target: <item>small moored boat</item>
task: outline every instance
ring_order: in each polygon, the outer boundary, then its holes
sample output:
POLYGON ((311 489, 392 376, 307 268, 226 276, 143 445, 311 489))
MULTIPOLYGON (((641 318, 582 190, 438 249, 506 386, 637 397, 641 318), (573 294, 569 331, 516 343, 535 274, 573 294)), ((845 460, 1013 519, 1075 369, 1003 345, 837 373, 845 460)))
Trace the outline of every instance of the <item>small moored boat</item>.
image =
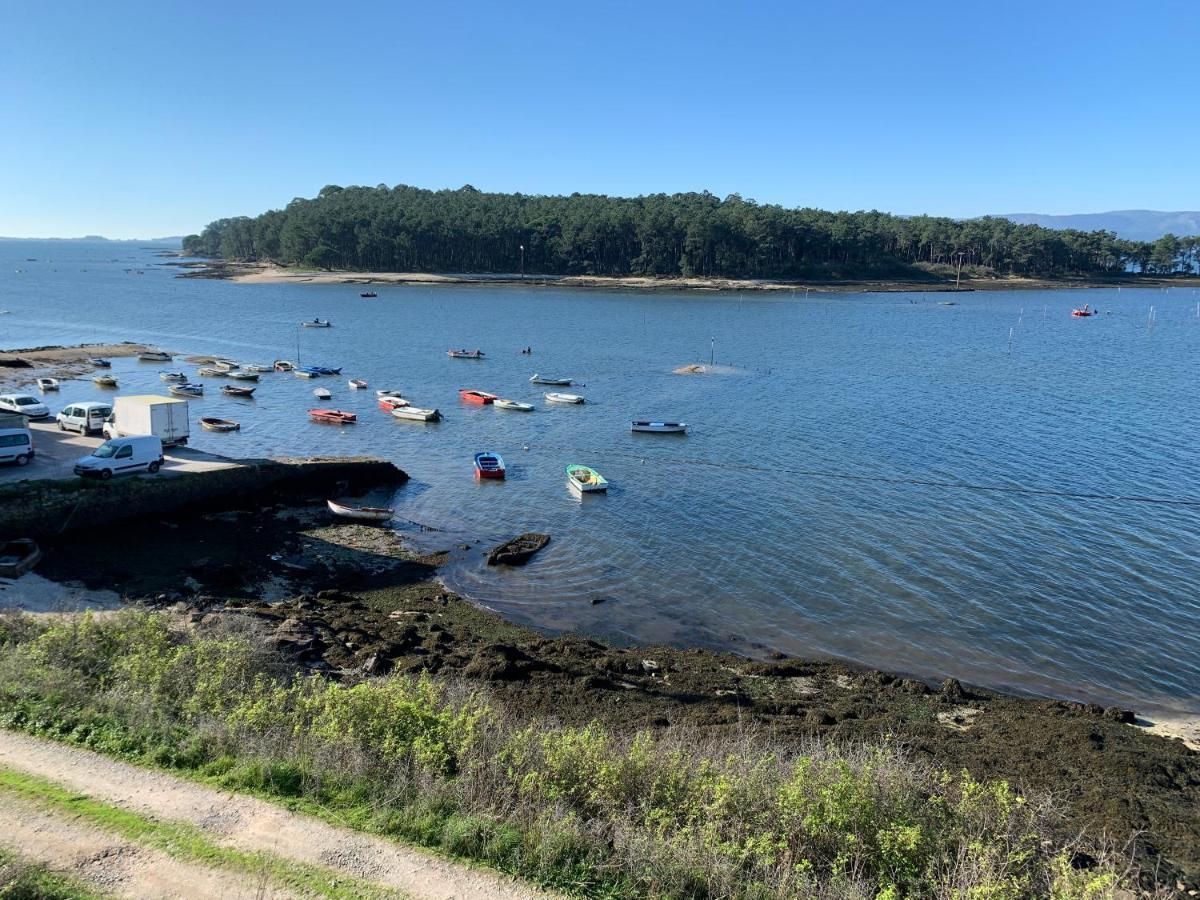
POLYGON ((456 350, 452 349, 447 351, 447 355, 452 358, 463 359, 481 359, 485 357, 484 352, 478 349, 472 350, 460 349, 456 350))
POLYGON ((295 367, 292 371, 295 376, 298 377, 311 379, 321 377, 321 372, 314 367, 295 367))
POLYGON ((368 382, 362 379, 350 379, 348 382, 348 386, 353 390, 366 389, 368 386, 368 382))
POLYGON ((1074 317, 1090 317, 1096 315, 1098 311, 1091 309, 1089 304, 1084 304, 1083 308, 1077 308, 1073 309, 1071 315, 1074 317))
POLYGON ((379 295, 373 291, 364 291, 360 293, 360 298, 375 298, 379 295))
POLYGON ((161 351, 144 351, 138 353, 137 357, 140 361, 151 362, 156 362, 171 361, 173 357, 171 354, 161 351))
POLYGON ((199 383, 186 383, 182 384, 173 384, 168 389, 169 393, 183 397, 197 397, 202 396, 204 391, 203 384, 199 383))
POLYGON ((58 391, 60 388, 60 384, 57 379, 50 377, 37 378, 37 384, 39 389, 44 392, 49 392, 58 391))
POLYGON ((290 361, 284 360, 275 360, 273 364, 273 368, 275 371, 284 372, 291 371, 295 368, 295 364, 290 361))
POLYGON ((239 368, 239 364, 235 361, 226 359, 216 359, 211 363, 214 367, 224 372, 231 372, 239 368))
POLYGON ((687 423, 671 422, 657 422, 636 420, 631 423, 631 432, 660 433, 681 434, 686 433, 687 427, 687 423))
POLYGON ((177 373, 169 372, 160 372, 159 375, 160 379, 165 382, 170 382, 183 383, 187 381, 187 375, 181 372, 177 373))
POLYGON ((509 399, 502 398, 498 398, 493 401, 494 408, 518 411, 534 411, 534 404, 525 403, 509 399))
POLYGON ((316 422, 335 424, 354 424, 357 420, 356 414, 339 410, 319 409, 311 409, 307 411, 310 419, 316 422))
POLYGON ((111 368, 112 363, 109 360, 101 358, 88 358, 87 362, 98 368, 111 368))
POLYGON ((327 499, 327 506, 332 513, 340 517, 368 521, 386 521, 394 516, 394 509, 373 507, 355 506, 327 499))
POLYGON ((239 387, 231 385, 225 385, 221 387, 221 393, 227 396, 243 398, 252 398, 256 388, 239 387))
POLYGON ((570 386, 573 380, 569 378, 560 377, 542 376, 536 373, 529 379, 531 383, 556 386, 570 386))
POLYGON ((230 379, 258 382, 260 377, 258 373, 244 370, 232 370, 225 373, 230 379))
POLYGON ((583 493, 605 492, 609 482, 595 470, 587 466, 578 464, 573 464, 566 467, 568 482, 571 487, 583 493))
POLYGON ((96 385, 104 387, 118 387, 118 381, 115 376, 104 374, 100 374, 93 376, 92 380, 96 385))
POLYGON ((389 389, 378 389, 375 393, 377 398, 392 397, 398 398, 403 396, 399 390, 389 389))
POLYGON ((42 553, 36 542, 30 539, 18 539, 0 543, 0 577, 16 579, 34 567, 42 557, 42 553))
POLYGON ((240 423, 235 421, 212 417, 202 417, 199 421, 204 430, 216 432, 230 432, 240 430, 240 423))
POLYGON ((274 367, 262 364, 248 364, 243 367, 247 372, 264 373, 272 372, 274 367))
POLYGON ((474 465, 476 477, 482 479, 504 479, 506 472, 505 466, 502 456, 498 453, 485 451, 474 455, 474 465))
POLYGON ((479 405, 487 405, 492 403, 497 399, 496 395, 481 391, 469 389, 459 389, 459 393, 460 397, 464 402, 479 405))
POLYGON ((311 321, 306 321, 301 324, 305 327, 312 328, 329 328, 333 324, 328 320, 323 320, 316 318, 311 321))
POLYGON ((197 374, 202 377, 223 377, 229 375, 228 371, 212 366, 202 366, 197 370, 197 374))
POLYGON ((492 549, 487 556, 487 565, 523 565, 535 554, 546 546, 551 540, 550 535, 532 532, 527 532, 512 539, 492 549))
POLYGON ((320 375, 327 376, 331 376, 340 375, 342 371, 342 367, 335 368, 319 366, 308 367, 320 375))
POLYGON ((397 396, 387 396, 378 398, 377 403, 380 409, 390 412, 393 409, 410 406, 409 401, 397 396))
POLYGON ((549 402, 563 404, 582 404, 586 402, 582 396, 567 393, 549 392, 544 394, 544 398, 549 402))
POLYGON ((332 396, 331 392, 325 388, 318 388, 313 391, 314 397, 321 400, 329 400, 332 396))
POLYGON ((409 406, 393 407, 390 414, 395 418, 415 421, 432 422, 439 421, 442 417, 438 409, 428 409, 409 406))

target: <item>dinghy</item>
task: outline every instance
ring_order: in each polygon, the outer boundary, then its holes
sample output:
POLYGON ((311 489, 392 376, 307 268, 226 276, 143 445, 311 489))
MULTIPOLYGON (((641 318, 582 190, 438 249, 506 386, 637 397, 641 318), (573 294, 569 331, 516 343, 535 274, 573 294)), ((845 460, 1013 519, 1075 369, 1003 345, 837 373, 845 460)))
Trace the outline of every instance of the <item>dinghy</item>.
POLYGON ((37 384, 39 389, 44 392, 58 391, 60 388, 60 384, 57 379, 50 377, 37 378, 37 384))
POLYGON ((159 375, 160 379, 165 382, 170 382, 183 383, 187 381, 187 375, 181 372, 177 373, 167 372, 160 372, 159 375))
POLYGON ((474 465, 476 477, 482 479, 504 479, 506 473, 504 461, 499 453, 491 452, 481 452, 474 455, 474 465))
POLYGON ((247 372, 266 373, 273 371, 273 367, 271 366, 260 364, 248 364, 243 367, 247 372))
POLYGON ((496 398, 496 395, 476 390, 466 389, 459 389, 459 393, 460 397, 464 402, 479 405, 487 405, 493 403, 496 398))
POLYGON ((375 298, 379 295, 373 291, 365 291, 360 293, 360 298, 375 298))
POLYGON ((455 350, 447 350, 447 355, 452 358, 461 359, 481 359, 485 356, 484 352, 478 349, 472 350, 461 349, 455 350))
POLYGON ((327 499, 327 506, 332 513, 340 517, 351 519, 367 521, 386 521, 394 516, 394 508, 361 507, 342 503, 327 499))
POLYGON ((1096 315, 1098 311, 1091 309, 1089 304, 1084 304, 1083 308, 1077 308, 1073 309, 1071 315, 1074 317, 1090 317, 1096 315))
POLYGON ((402 397, 402 393, 398 390, 390 389, 379 389, 375 391, 377 398, 392 397, 398 398, 402 397))
POLYGON ((569 485, 576 490, 583 493, 606 492, 608 485, 608 481, 595 470, 587 466, 576 464, 566 466, 566 472, 569 485))
POLYGON ((229 375, 228 371, 220 369, 214 366, 202 366, 197 370, 197 374, 202 377, 223 377, 229 375))
POLYGON ((318 388, 313 391, 314 397, 320 400, 329 400, 332 396, 330 391, 325 388, 318 388))
POLYGON ((230 385, 225 385, 221 387, 221 393, 227 396, 242 398, 252 398, 256 389, 252 388, 238 387, 230 385))
POLYGON ((316 422, 335 424, 352 424, 356 422, 357 418, 355 414, 339 410, 317 409, 311 409, 307 411, 310 419, 316 422))
POLYGON ((162 351, 144 351, 138 353, 137 358, 141 361, 152 362, 172 361, 172 355, 162 351))
POLYGON ((439 420, 443 417, 438 409, 427 409, 410 406, 396 407, 391 409, 391 415, 399 419, 428 422, 434 422, 439 420))
POLYGON ((212 364, 214 367, 223 372, 229 373, 239 368, 239 365, 236 361, 224 359, 215 359, 212 364))
POLYGON ((572 379, 559 377, 543 376, 535 373, 529 380, 533 383, 537 384, 557 386, 570 386, 572 383, 572 379))
POLYGON ((321 373, 314 367, 297 367, 292 370, 293 374, 297 377, 305 378, 309 379, 321 377, 321 373))
POLYGON ((348 382, 348 386, 352 389, 356 390, 365 389, 368 387, 368 382, 362 379, 350 379, 348 382))
POLYGON ((285 360, 275 360, 273 364, 273 368, 275 371, 282 372, 292 371, 295 367, 293 362, 285 360))
POLYGON ((15 579, 29 571, 42 557, 42 553, 36 542, 30 539, 18 539, 0 543, 0 577, 15 579))
POLYGON ((681 434, 686 433, 687 427, 687 423, 669 422, 656 422, 635 420, 631 424, 631 431, 635 432, 654 433, 662 433, 681 434))
POLYGON ((534 404, 525 403, 509 399, 498 398, 492 402, 495 408, 519 411, 534 411, 534 404))
POLYGON ((87 362, 98 368, 111 368, 112 363, 108 360, 100 358, 88 358, 87 362))
POLYGON ((523 565, 535 554, 546 546, 551 540, 550 535, 539 533, 529 532, 518 536, 492 549, 487 556, 487 565, 523 565))
POLYGON ((324 376, 331 376, 340 375, 342 371, 342 367, 333 368, 320 366, 312 366, 311 369, 324 376))
POLYGON ((199 420, 203 429, 209 431, 225 433, 240 430, 240 423, 230 420, 212 417, 203 417, 199 420))
POLYGON ((586 399, 581 396, 567 393, 548 392, 544 394, 544 398, 549 402, 563 404, 584 404, 586 399))
POLYGON ((406 407, 410 405, 408 401, 402 398, 394 396, 386 396, 378 399, 377 404, 380 409, 389 412, 395 408, 406 407))
POLYGON ((301 324, 305 327, 312 328, 329 328, 333 324, 328 320, 321 320, 317 318, 311 321, 306 321, 301 324))
POLYGON ((229 378, 237 380, 250 381, 259 381, 259 374, 257 373, 244 370, 233 370, 226 373, 229 378))
POLYGON ((203 395, 203 385, 200 383, 187 383, 183 384, 174 384, 169 387, 168 392, 174 395, 184 397, 198 397, 203 395))
POLYGON ((118 387, 118 381, 115 376, 102 374, 94 375, 92 379, 95 384, 102 387, 118 387))

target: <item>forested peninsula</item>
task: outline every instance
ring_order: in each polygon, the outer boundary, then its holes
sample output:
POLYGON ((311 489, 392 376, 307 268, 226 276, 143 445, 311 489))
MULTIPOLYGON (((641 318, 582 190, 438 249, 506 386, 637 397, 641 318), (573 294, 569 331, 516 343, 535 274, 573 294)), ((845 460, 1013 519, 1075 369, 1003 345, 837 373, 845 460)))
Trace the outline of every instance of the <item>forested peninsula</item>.
POLYGON ((344 187, 330 185, 312 199, 296 198, 285 207, 256 216, 220 219, 182 241, 188 255, 236 261, 370 272, 456 273, 533 273, 558 276, 823 280, 877 278, 922 280, 939 277, 1099 277, 1188 274, 1200 271, 1200 238, 1167 235, 1153 242, 1122 240, 1109 231, 1054 230, 992 217, 964 220, 926 216, 899 216, 875 211, 835 212, 757 203, 734 194, 722 199, 707 192, 625 198, 596 195, 545 196, 482 192, 469 185, 455 190, 428 190, 410 186, 344 187))

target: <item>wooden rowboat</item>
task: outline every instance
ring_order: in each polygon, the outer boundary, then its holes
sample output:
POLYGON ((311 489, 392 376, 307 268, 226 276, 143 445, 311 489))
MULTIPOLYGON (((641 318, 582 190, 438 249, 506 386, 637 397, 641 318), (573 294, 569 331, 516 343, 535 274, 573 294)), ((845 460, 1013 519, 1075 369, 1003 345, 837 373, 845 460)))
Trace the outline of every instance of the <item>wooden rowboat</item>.
POLYGON ((536 373, 529 379, 531 383, 556 386, 568 386, 572 384, 572 379, 560 377, 542 376, 536 373))
POLYGON ((42 557, 42 553, 36 542, 30 539, 18 539, 0 543, 0 577, 16 579, 31 569, 42 557))
POLYGON ((60 384, 57 379, 50 377, 37 378, 37 384, 39 389, 44 392, 49 392, 58 391, 60 388, 60 384))
POLYGON ((531 404, 502 398, 498 398, 492 402, 495 408, 519 411, 533 411, 535 407, 531 404))
POLYGON ((260 377, 258 373, 242 370, 233 370, 226 373, 228 377, 236 380, 251 381, 258 382, 260 377))
POLYGON ((111 368, 112 363, 109 360, 101 358, 88 358, 87 362, 98 368, 111 368))
POLYGON ((256 388, 237 387, 232 385, 225 385, 221 387, 222 394, 233 397, 248 398, 252 398, 256 388))
POLYGON ((331 393, 328 389, 322 388, 318 388, 313 391, 314 397, 320 400, 327 400, 331 399, 331 393))
POLYGON ((576 464, 566 466, 566 472, 569 485, 574 489, 583 493, 606 492, 608 485, 608 481, 595 470, 587 466, 576 464))
POLYGON ((452 358, 461 359, 481 359, 485 356, 484 352, 478 349, 474 350, 459 349, 455 350, 447 350, 447 355, 452 358))
POLYGON ((344 518, 368 521, 385 521, 392 518, 395 510, 391 508, 363 507, 341 503, 331 500, 327 500, 327 505, 330 511, 336 515, 344 518))
POLYGON ((429 422, 437 422, 443 417, 438 409, 427 409, 410 406, 393 407, 390 412, 393 417, 406 420, 429 422))
POLYGON ((137 353, 137 357, 140 361, 155 362, 169 361, 173 358, 172 355, 162 351, 145 351, 137 353))
POLYGON ((474 465, 476 477, 483 479, 504 479, 506 472, 505 465, 502 457, 499 453, 485 451, 474 455, 474 465))
POLYGON ((545 547, 551 540, 550 535, 539 533, 529 532, 518 536, 492 549, 487 556, 487 565, 523 565, 536 553, 545 547))
POLYGON ((362 379, 350 379, 348 383, 349 388, 356 390, 368 388, 368 382, 362 379))
POLYGON ((331 320, 321 320, 318 318, 311 321, 306 321, 301 324, 305 327, 312 328, 328 328, 332 326, 331 320))
POLYGON ((118 387, 118 381, 115 376, 102 374, 99 374, 92 377, 93 382, 99 386, 106 387, 118 387))
POLYGON ((564 404, 584 404, 586 399, 581 396, 567 393, 549 392, 544 394, 544 398, 549 402, 564 404))
POLYGON ((399 397, 386 396, 378 399, 377 404, 384 411, 389 412, 396 408, 410 406, 409 401, 399 397))
POLYGON ((162 381, 166 382, 185 383, 187 380, 187 374, 180 372, 176 373, 170 372, 160 372, 159 376, 162 381))
POLYGON ((459 393, 460 397, 464 402, 479 405, 487 405, 492 403, 496 399, 496 395, 476 390, 466 389, 459 389, 459 393))
POLYGON ((203 385, 199 383, 187 383, 183 384, 173 384, 168 388, 168 392, 177 396, 186 397, 198 397, 203 395, 203 385))
POLYGON ((273 369, 276 371, 283 372, 292 371, 295 367, 293 362, 285 360, 275 360, 273 364, 273 369))
POLYGON ((229 374, 228 370, 221 369, 214 366, 204 366, 197 369, 197 374, 201 377, 223 377, 229 374))
POLYGON ((402 397, 402 393, 398 390, 390 389, 379 389, 375 391, 377 398, 391 397, 398 398, 402 397))
POLYGON ((330 424, 354 424, 357 420, 356 414, 338 410, 331 410, 318 408, 308 410, 308 415, 312 421, 330 424))
POLYGON ((631 432, 685 434, 688 427, 686 423, 670 422, 656 422, 636 420, 631 423, 631 432))
POLYGON ((240 430, 240 423, 235 421, 222 419, 213 417, 202 417, 199 421, 204 430, 216 432, 230 432, 240 430))

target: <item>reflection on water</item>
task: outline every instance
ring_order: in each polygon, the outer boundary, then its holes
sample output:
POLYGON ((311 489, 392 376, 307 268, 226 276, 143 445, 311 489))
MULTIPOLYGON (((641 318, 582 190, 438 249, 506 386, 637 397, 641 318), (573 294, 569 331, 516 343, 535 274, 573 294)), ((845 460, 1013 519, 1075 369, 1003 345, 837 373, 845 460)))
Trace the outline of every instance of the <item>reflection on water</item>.
MULTIPOLYGON (((1 346, 131 339, 265 363, 279 357, 345 368, 343 377, 312 382, 265 374, 252 401, 222 397, 215 378, 192 412, 241 420, 237 435, 196 433, 196 447, 236 453, 378 453, 394 460, 416 479, 395 496, 405 531, 427 547, 447 547, 478 539, 480 549, 525 530, 548 531, 555 540, 524 569, 490 569, 470 552, 447 571, 451 586, 525 623, 618 639, 827 654, 930 677, 952 675, 986 685, 1183 711, 1200 709, 1200 639, 1196 552, 1200 528, 1200 409, 1194 370, 1200 335, 1195 291, 1089 291, 1099 318, 1071 319, 1078 292, 962 293, 951 308, 919 294, 760 296, 577 292, 535 287, 379 287, 376 300, 362 300, 353 286, 246 285, 175 279, 145 253, 66 244, 48 250, 0 243, 1 346), (434 426, 396 420, 375 408, 374 392, 348 390, 351 376, 401 391, 417 405, 441 407, 446 420, 434 426), (358 412, 360 424, 343 428, 311 424, 304 415, 317 385, 333 390, 332 406, 358 412), (528 378, 535 371, 573 376, 584 406, 549 405, 528 378), (566 488, 565 464, 590 464, 612 482, 607 496, 580 501, 566 488), (536 404, 533 414, 460 404, 457 389, 476 388, 536 404), (499 450, 510 467, 505 483, 476 483, 472 455, 482 449, 499 450), (633 418, 687 421, 684 437, 629 433, 633 418), (721 369, 705 375, 672 374, 683 363, 708 362, 711 352, 721 369), (449 359, 447 347, 483 347, 483 361, 449 359), (117 255, 133 256, 146 275, 127 275, 117 255), (317 315, 335 322, 328 331, 297 327, 317 315), (58 262, 9 264, 19 254, 58 262)), ((156 365, 128 361, 117 364, 123 392, 162 391, 156 365)), ((98 389, 78 381, 63 386, 62 402, 92 397, 98 389)))

